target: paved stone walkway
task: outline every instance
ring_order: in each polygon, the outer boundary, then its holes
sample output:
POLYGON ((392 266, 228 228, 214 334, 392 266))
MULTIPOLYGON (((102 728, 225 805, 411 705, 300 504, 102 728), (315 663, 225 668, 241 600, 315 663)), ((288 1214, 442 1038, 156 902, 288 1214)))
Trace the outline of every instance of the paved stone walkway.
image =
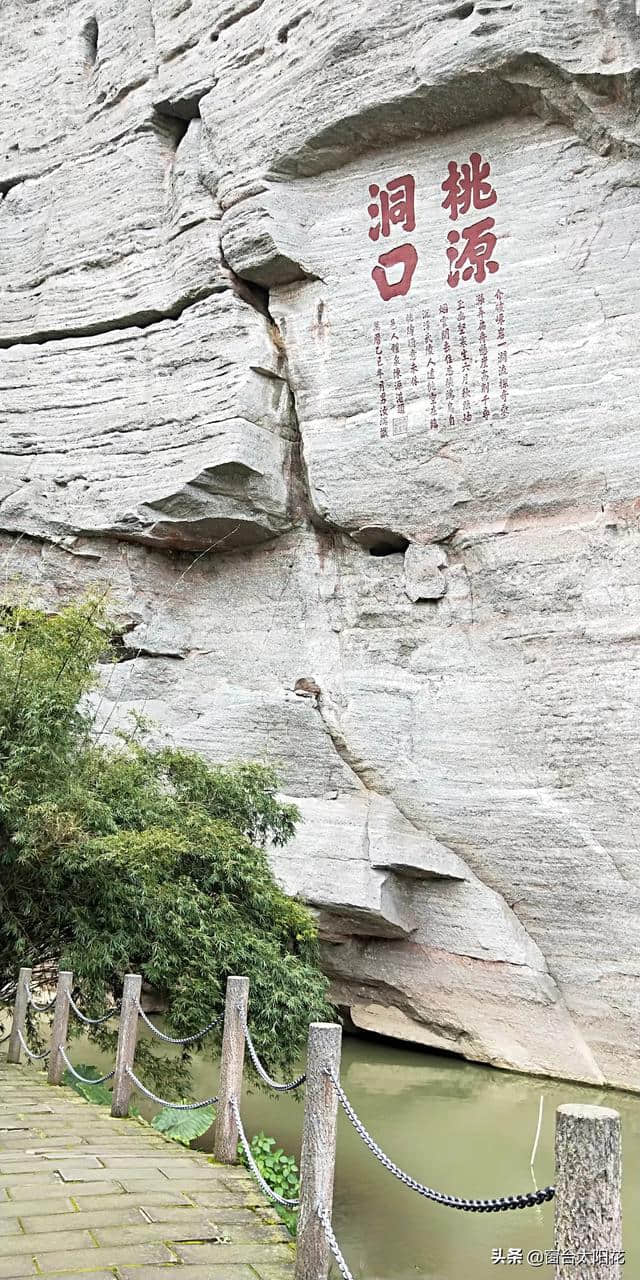
POLYGON ((111 1119, 107 1109, 86 1102, 68 1088, 49 1087, 42 1072, 31 1066, 11 1066, 0 1060, 0 1280, 37 1276, 52 1278, 77 1275, 85 1280, 170 1280, 176 1266, 187 1280, 288 1280, 293 1274, 293 1249, 287 1232, 244 1169, 211 1164, 205 1155, 190 1151, 131 1121, 111 1119))

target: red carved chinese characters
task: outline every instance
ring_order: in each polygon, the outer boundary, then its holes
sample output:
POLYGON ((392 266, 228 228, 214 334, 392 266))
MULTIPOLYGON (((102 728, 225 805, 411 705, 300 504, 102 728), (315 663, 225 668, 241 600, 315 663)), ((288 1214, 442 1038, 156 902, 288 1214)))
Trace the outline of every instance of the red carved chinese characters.
MULTIPOLYGON (((375 242, 388 237, 396 226, 402 227, 405 232, 413 232, 415 228, 415 179, 410 173, 391 179, 384 188, 374 183, 369 186, 369 195, 371 199, 367 209, 372 222, 368 234, 370 239, 375 242)), ((417 251, 411 243, 407 242, 381 253, 371 274, 380 296, 384 302, 406 295, 409 291, 418 259, 417 251)))
POLYGON ((386 238, 390 233, 392 225, 400 224, 407 232, 415 231, 415 181, 412 175, 407 174, 390 181, 385 188, 381 189, 375 184, 370 185, 369 190, 372 201, 367 208, 370 217, 380 219, 369 230, 369 238, 376 242, 381 235, 386 238))
POLYGON ((433 337, 430 312, 427 308, 423 307, 422 314, 424 342, 427 365, 427 391, 430 403, 431 414, 430 429, 437 430, 439 426, 437 414, 437 391, 435 367, 433 337))
POLYGON ((496 323, 498 350, 498 365, 501 407, 501 417, 506 417, 509 412, 509 387, 507 363, 507 353, 505 329, 505 296, 502 290, 498 289, 495 294, 496 308, 496 323))
POLYGON ((418 387, 417 345, 413 312, 409 311, 406 317, 407 340, 409 352, 411 380, 412 387, 418 387))
POLYGON ((408 294, 418 258, 416 250, 411 244, 405 244, 380 255, 377 266, 372 270, 372 277, 377 286, 381 298, 384 302, 408 294), (387 269, 392 269, 397 267, 402 267, 401 276, 396 281, 390 281, 387 274, 387 269))
POLYGON ((405 404, 402 380, 400 353, 400 338, 395 317, 390 318, 390 337, 393 366, 393 377, 396 407, 397 413, 391 418, 391 434, 395 436, 405 434, 407 429, 408 421, 405 411, 405 404))
POLYGON ((459 297, 457 303, 457 326, 461 365, 461 384, 462 418, 465 424, 471 423, 472 419, 470 380, 470 374, 472 366, 472 362, 468 342, 465 304, 463 298, 459 297))
POLYGON ((380 437, 385 438, 388 434, 388 403, 385 383, 381 326, 379 322, 374 322, 373 329, 374 348, 376 363, 376 372, 378 380, 379 396, 380 431, 380 437))
POLYGON ((456 425, 454 397, 454 386, 453 359, 451 345, 451 335, 449 326, 448 303, 442 303, 439 308, 441 340, 445 367, 445 398, 448 415, 448 424, 452 427, 456 425))
POLYGON ((456 221, 460 214, 466 214, 470 209, 481 210, 489 207, 496 203, 497 197, 495 190, 489 182, 490 164, 483 161, 479 153, 471 153, 468 164, 464 163, 459 167, 455 161, 449 162, 448 169, 449 176, 442 185, 442 189, 447 195, 441 206, 449 210, 451 220, 456 221))
MULTIPOLYGON (((392 439, 415 430, 421 423, 432 431, 470 425, 476 415, 486 424, 509 415, 509 378, 505 318, 505 293, 491 279, 500 269, 495 211, 499 199, 491 179, 491 164, 476 150, 464 162, 450 161, 437 201, 445 212, 437 214, 442 234, 447 236, 448 286, 471 285, 468 291, 461 288, 454 301, 432 302, 432 310, 415 300, 386 309, 385 318, 373 324, 373 342, 378 388, 380 438, 392 439), (426 399, 426 413, 414 404, 426 399)), ((369 184, 369 239, 375 246, 371 275, 383 303, 406 297, 413 287, 420 249, 410 242, 416 229, 416 183, 412 174, 404 174, 389 180, 386 185, 369 184)), ((419 276, 415 294, 427 283, 419 276)))
POLYGON ((481 397, 483 406, 482 413, 483 420, 491 418, 489 367, 487 340, 487 327, 485 311, 485 295, 481 292, 476 295, 478 330, 478 344, 480 359, 481 391, 481 397))
MULTIPOLYGON (((448 234, 447 256, 450 264, 447 280, 450 287, 456 288, 461 281, 473 281, 483 284, 489 274, 493 274, 499 270, 499 264, 493 257, 498 239, 494 233, 495 221, 493 217, 487 216, 465 227, 460 231, 452 229, 448 234)), ((460 166, 454 161, 449 162, 447 178, 440 189, 446 194, 441 206, 449 211, 450 220, 454 221, 473 210, 482 211, 497 203, 497 194, 489 180, 490 166, 489 161, 484 161, 479 153, 475 152, 469 156, 469 162, 460 166)))
POLYGON ((451 265, 447 281, 451 287, 457 287, 461 276, 464 281, 475 279, 479 284, 485 281, 487 272, 494 274, 500 266, 492 257, 497 241, 491 229, 495 224, 493 218, 487 218, 462 230, 462 236, 466 242, 461 249, 460 244, 460 233, 454 230, 448 233, 449 247, 446 252, 451 265))

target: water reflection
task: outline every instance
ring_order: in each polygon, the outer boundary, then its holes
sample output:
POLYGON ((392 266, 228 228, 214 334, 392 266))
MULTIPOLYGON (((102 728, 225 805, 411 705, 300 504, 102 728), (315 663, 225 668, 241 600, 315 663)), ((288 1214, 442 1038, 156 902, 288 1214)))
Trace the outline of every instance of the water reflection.
MULTIPOLYGON (((345 1089, 365 1125, 394 1161, 427 1185, 461 1197, 494 1197, 530 1190, 535 1185, 528 1165, 537 1124, 540 1094, 544 1094, 544 1116, 535 1172, 538 1187, 553 1181, 554 1108, 562 1102, 581 1101, 617 1107, 623 1118, 626 1274, 632 1276, 640 1258, 640 1228, 633 1216, 634 1191, 640 1170, 640 1098, 626 1094, 505 1073, 434 1054, 355 1038, 344 1038, 342 1079, 345 1089)), ((525 1259, 528 1251, 553 1247, 553 1205, 502 1214, 469 1214, 434 1205, 405 1188, 376 1162, 341 1113, 340 1117, 333 1225, 356 1280, 489 1280, 498 1273, 491 1261, 492 1247, 522 1247, 525 1259)), ((246 1131, 272 1133, 284 1148, 299 1157, 302 1105, 290 1096, 251 1091, 242 1099, 246 1131)), ((198 1097, 214 1092, 216 1075, 210 1064, 198 1064, 194 1080, 198 1097)), ((525 1260, 516 1275, 553 1275, 553 1268, 528 1265, 525 1260)), ((211 1134, 198 1144, 210 1150, 211 1134)))

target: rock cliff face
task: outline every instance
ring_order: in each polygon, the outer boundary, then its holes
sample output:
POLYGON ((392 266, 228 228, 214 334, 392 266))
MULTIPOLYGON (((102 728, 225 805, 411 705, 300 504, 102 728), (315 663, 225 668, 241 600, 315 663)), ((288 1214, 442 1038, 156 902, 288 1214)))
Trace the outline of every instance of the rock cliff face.
POLYGON ((50 608, 97 583, 110 585, 129 660, 106 669, 95 721, 106 734, 135 708, 153 719, 161 736, 217 759, 269 758, 305 817, 294 844, 273 856, 282 883, 317 908, 335 994, 358 1026, 509 1067, 640 1088, 639 512, 640 23, 633 0, 548 5, 502 0, 323 0, 5 0, 0 17, 0 275, 0 522, 3 578, 27 577, 50 608))

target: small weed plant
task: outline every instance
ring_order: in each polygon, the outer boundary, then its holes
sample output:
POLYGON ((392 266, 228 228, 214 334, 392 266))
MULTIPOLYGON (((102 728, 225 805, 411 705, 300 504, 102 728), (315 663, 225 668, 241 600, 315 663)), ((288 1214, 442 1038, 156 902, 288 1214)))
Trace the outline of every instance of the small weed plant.
MULTIPOLYGON (((298 1199, 300 1188, 299 1170, 294 1157, 286 1154, 282 1147, 276 1147, 276 1139, 261 1132, 252 1138, 250 1145, 252 1155, 262 1175, 267 1183, 277 1194, 287 1199, 298 1199)), ((288 1228, 292 1236, 296 1236, 298 1212, 280 1205, 273 1205, 288 1228)), ((242 1146, 238 1144, 238 1156, 242 1164, 249 1167, 242 1146)))

